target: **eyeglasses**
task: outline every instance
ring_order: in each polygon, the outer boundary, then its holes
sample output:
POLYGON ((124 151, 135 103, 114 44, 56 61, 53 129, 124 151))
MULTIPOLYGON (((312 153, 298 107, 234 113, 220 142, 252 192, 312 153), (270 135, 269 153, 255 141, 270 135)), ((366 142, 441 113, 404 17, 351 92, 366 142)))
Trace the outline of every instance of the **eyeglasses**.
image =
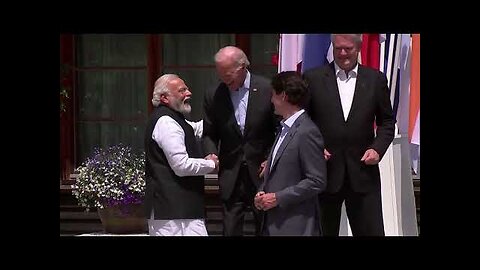
POLYGON ((346 53, 350 53, 356 48, 354 47, 334 47, 334 50, 337 52, 342 52, 340 51, 345 50, 346 53))

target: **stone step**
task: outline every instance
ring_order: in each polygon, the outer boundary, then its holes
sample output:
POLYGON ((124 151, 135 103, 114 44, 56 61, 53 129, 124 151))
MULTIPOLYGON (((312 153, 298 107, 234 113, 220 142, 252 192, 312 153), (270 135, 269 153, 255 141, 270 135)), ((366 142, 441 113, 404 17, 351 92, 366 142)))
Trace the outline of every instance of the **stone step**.
POLYGON ((60 234, 69 234, 76 235, 84 233, 91 233, 103 230, 103 226, 100 221, 99 219, 98 222, 73 222, 75 223, 61 222, 60 225, 60 234))

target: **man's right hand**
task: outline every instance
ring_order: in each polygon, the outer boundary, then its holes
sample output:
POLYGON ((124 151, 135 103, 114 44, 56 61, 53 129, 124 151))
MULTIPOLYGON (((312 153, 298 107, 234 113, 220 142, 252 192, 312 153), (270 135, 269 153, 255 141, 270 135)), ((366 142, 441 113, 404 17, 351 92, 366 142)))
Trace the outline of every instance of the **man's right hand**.
POLYGON ((214 154, 210 154, 205 157, 206 160, 210 160, 214 161, 215 165, 215 167, 214 171, 211 172, 213 173, 217 173, 219 169, 219 161, 218 157, 214 154))
POLYGON ((331 156, 331 155, 326 148, 325 150, 324 148, 324 157, 327 162, 330 158, 331 156))
POLYGON ((262 209, 261 196, 265 194, 265 192, 263 191, 258 192, 255 196, 254 201, 254 203, 255 207, 259 210, 264 210, 262 209))
POLYGON ((258 172, 259 174, 259 178, 262 178, 264 175, 267 162, 267 160, 263 161, 260 165, 258 172))

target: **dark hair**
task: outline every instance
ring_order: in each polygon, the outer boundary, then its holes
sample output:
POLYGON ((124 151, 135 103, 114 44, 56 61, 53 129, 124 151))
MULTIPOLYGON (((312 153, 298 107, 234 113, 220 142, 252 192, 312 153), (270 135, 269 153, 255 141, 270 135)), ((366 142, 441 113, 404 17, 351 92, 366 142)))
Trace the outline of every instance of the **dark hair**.
POLYGON ((288 98, 288 103, 295 105, 302 105, 306 97, 307 93, 307 84, 297 72, 293 71, 285 71, 279 73, 275 75, 272 79, 271 86, 272 84, 273 89, 277 95, 284 92, 288 98))

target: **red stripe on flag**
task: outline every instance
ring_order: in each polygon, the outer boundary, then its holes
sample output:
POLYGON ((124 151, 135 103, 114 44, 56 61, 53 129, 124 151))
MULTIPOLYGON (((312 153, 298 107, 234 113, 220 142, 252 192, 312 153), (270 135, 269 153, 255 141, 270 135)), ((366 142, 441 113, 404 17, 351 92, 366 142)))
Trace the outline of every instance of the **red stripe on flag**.
MULTIPOLYGON (((370 67, 379 70, 380 62, 380 44, 379 40, 380 34, 362 34, 362 38, 361 59, 362 65, 370 67)), ((374 129, 376 129, 376 122, 373 123, 374 129)))
POLYGON ((420 108, 420 34, 413 34, 412 37, 411 68, 410 81, 410 98, 409 121, 409 130, 408 128, 409 140, 411 141, 415 124, 420 108))
POLYGON ((363 65, 374 68, 374 69, 379 70, 380 62, 380 44, 379 39, 380 35, 378 34, 363 34, 362 37, 361 60, 363 65))

